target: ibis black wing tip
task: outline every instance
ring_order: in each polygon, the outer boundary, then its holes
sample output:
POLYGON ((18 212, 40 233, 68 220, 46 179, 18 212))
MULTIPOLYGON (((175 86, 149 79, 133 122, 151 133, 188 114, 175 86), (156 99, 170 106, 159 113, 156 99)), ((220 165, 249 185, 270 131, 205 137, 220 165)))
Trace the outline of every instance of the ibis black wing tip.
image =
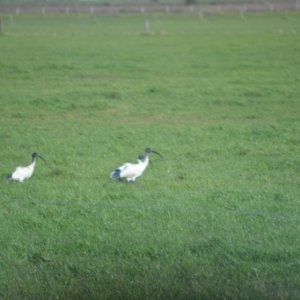
POLYGON ((5 176, 4 179, 4 180, 8 180, 12 179, 12 174, 9 174, 5 176))
POLYGON ((114 170, 110 175, 110 178, 115 180, 120 178, 120 176, 121 170, 119 169, 114 170))

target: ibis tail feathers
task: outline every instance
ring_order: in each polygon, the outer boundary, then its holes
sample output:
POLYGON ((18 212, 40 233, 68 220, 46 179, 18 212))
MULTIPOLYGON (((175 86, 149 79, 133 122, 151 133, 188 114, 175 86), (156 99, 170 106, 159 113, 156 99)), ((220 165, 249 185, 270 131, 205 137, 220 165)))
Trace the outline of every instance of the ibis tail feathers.
POLYGON ((8 174, 7 177, 6 175, 4 179, 7 180, 12 179, 12 174, 8 174))
POLYGON ((119 169, 114 170, 110 175, 110 178, 113 179, 119 179, 120 177, 121 170, 119 169))

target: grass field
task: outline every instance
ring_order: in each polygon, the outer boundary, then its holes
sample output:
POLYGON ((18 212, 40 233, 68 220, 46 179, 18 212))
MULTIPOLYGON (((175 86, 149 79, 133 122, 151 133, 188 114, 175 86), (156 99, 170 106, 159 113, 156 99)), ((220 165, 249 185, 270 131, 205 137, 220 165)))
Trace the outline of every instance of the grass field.
POLYGON ((149 15, 150 33, 143 33, 144 19, 140 16, 100 16, 95 19, 88 16, 15 16, 13 20, 3 14, 4 33, 0 38, 0 157, 2 178, 20 165, 29 165, 32 153, 36 151, 48 161, 38 160, 34 176, 24 183, 0 180, 0 299, 299 299, 300 293, 300 176, 300 51, 300 13, 246 14, 243 20, 236 14, 220 14, 205 16, 205 21, 200 21, 197 15, 149 15), (109 177, 110 172, 125 162, 134 162, 147 146, 161 153, 165 159, 151 155, 152 164, 134 184, 112 181, 109 177))

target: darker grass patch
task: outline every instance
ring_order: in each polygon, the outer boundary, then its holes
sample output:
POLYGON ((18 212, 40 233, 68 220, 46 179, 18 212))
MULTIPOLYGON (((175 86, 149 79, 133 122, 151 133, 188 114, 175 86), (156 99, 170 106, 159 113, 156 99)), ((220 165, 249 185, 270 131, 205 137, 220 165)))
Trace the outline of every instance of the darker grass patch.
MULTIPOLYGON (((61 96, 56 96, 44 98, 37 98, 33 100, 29 101, 29 106, 34 108, 37 110, 41 110, 43 109, 49 111, 63 112, 70 111, 74 112, 75 111, 92 111, 90 112, 99 111, 104 111, 110 107, 108 103, 100 99, 98 100, 91 100, 89 95, 81 95, 83 96, 77 95, 74 99, 70 99, 71 95, 67 95, 65 98, 61 96)), ((93 95, 92 98, 96 98, 93 95)))
POLYGON ((102 94, 105 99, 112 100, 122 100, 122 95, 120 93, 113 91, 109 92, 106 92, 102 94))
POLYGON ((242 249, 236 249, 234 253, 232 254, 234 255, 239 259, 243 261, 248 261, 268 263, 272 264, 281 263, 287 262, 288 264, 291 260, 291 258, 295 258, 295 262, 298 258, 299 249, 296 248, 292 250, 293 249, 274 249, 259 247, 260 246, 256 247, 249 247, 242 249))
POLYGON ((217 99, 211 102, 216 106, 245 106, 247 103, 245 101, 241 100, 227 100, 217 99))
POLYGON ((204 253, 211 254, 217 249, 223 248, 223 242, 219 237, 215 236, 210 236, 212 237, 207 237, 202 239, 195 242, 190 246, 189 247, 189 251, 193 254, 199 255, 203 255, 204 253))
POLYGON ((95 81, 108 80, 117 80, 121 78, 120 76, 108 75, 82 75, 78 76, 72 77, 79 80, 95 81))
POLYGON ((34 68, 35 71, 70 71, 76 69, 73 65, 65 64, 66 63, 61 64, 55 63, 46 63, 48 64, 41 65, 34 68))
POLYGON ((19 119, 23 119, 27 117, 23 114, 21 113, 20 113, 15 113, 11 115, 12 118, 19 119))
POLYGON ((59 176, 63 176, 64 175, 63 171, 60 170, 56 168, 54 170, 53 168, 50 172, 50 175, 55 177, 59 176))
POLYGON ((67 106, 67 109, 71 111, 75 111, 79 110, 84 111, 92 111, 90 112, 97 111, 103 111, 108 109, 109 107, 108 103, 98 102, 93 102, 91 103, 85 103, 87 104, 79 103, 72 103, 67 106))
POLYGON ((263 93, 256 91, 247 91, 242 94, 246 97, 253 98, 261 98, 265 96, 263 93))

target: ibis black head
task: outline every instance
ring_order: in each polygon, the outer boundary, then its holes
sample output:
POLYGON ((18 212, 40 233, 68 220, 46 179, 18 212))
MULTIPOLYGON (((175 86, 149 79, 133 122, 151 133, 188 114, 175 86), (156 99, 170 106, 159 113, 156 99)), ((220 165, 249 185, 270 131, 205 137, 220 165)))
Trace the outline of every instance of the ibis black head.
POLYGON ((139 155, 138 158, 138 160, 143 160, 145 158, 144 155, 139 155))
POLYGON ((38 157, 42 159, 46 162, 44 158, 37 153, 35 151, 32 155, 32 160, 36 159, 38 157))
POLYGON ((152 152, 153 153, 157 154, 158 155, 162 158, 164 157, 159 153, 149 148, 146 148, 145 151, 146 155, 152 152))

